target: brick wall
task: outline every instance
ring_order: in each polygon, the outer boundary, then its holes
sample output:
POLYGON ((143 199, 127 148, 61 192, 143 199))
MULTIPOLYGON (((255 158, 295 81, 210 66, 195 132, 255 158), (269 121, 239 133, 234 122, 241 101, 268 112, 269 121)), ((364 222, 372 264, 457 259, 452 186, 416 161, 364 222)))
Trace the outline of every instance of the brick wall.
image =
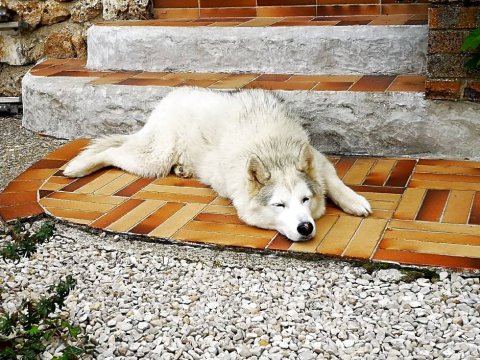
POLYGON ((431 6, 429 10, 429 37, 427 61, 427 73, 426 94, 429 99, 463 100, 480 101, 480 71, 465 69, 465 63, 469 57, 469 53, 462 53, 460 49, 465 38, 471 30, 480 27, 480 0, 431 0, 431 6))

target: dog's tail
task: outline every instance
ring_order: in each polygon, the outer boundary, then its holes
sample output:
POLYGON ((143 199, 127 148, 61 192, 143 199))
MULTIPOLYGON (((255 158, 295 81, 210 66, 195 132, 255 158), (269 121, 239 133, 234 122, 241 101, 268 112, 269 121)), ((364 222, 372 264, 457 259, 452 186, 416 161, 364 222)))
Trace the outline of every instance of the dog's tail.
POLYGON ((129 135, 111 135, 93 140, 91 144, 88 146, 76 157, 67 165, 63 172, 65 176, 72 177, 82 177, 92 173, 104 167, 112 165, 108 151, 112 149, 121 147, 128 139, 129 135))

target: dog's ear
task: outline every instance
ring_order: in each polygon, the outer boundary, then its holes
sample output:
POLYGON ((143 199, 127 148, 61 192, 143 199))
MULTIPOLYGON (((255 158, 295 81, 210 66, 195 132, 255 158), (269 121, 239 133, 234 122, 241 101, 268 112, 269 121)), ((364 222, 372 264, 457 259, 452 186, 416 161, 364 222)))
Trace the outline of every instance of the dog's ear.
POLYGON ((300 151, 298 160, 296 165, 297 169, 298 170, 310 176, 312 176, 314 172, 314 165, 315 165, 313 148, 309 144, 305 143, 302 147, 300 151))
POLYGON ((259 187, 265 185, 270 178, 271 175, 266 168, 264 164, 257 155, 253 154, 250 158, 248 162, 247 168, 248 172, 249 180, 254 183, 259 187))

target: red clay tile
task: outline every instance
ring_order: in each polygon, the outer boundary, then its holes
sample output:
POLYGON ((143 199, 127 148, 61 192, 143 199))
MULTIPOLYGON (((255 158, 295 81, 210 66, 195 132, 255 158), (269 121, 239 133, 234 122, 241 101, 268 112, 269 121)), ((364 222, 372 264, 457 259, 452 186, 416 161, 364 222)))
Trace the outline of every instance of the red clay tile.
POLYGON ((357 15, 380 15, 380 5, 328 5, 326 6, 317 6, 317 16, 334 16, 357 15))
POLYGON ((37 191, 22 191, 24 192, 18 192, 16 193, 12 192, 4 193, 0 193, 0 207, 6 207, 19 204, 23 204, 33 202, 35 203, 37 199, 37 191))
POLYGON ((39 190, 38 194, 40 199, 44 198, 48 196, 53 193, 54 193, 54 190, 39 190))
POLYGON ((154 17, 160 19, 194 19, 199 17, 199 8, 155 8, 153 12, 154 12, 154 17))
POLYGON ((476 194, 473 203, 470 216, 469 221, 468 223, 474 225, 480 225, 480 192, 476 192, 476 194))
POLYGON ((426 254, 403 251, 378 249, 373 257, 374 260, 379 260, 404 264, 438 266, 460 269, 464 268, 471 269, 480 269, 480 259, 476 258, 470 258, 451 256, 426 254))
POLYGON ((267 249, 272 250, 283 251, 287 251, 293 243, 293 242, 288 239, 284 236, 280 234, 277 234, 273 240, 268 244, 267 249))
POLYGON ((317 1, 318 0, 257 0, 257 6, 283 6, 302 5, 316 5, 317 1))
POLYGON ((207 222, 220 223, 232 224, 241 225, 245 223, 237 217, 239 216, 233 215, 218 214, 206 213, 202 213, 198 215, 197 215, 194 220, 199 221, 207 222))
POLYGON ((66 162, 66 160, 59 160, 47 159, 42 159, 28 168, 30 169, 57 169, 63 166, 66 162))
POLYGON ((200 17, 205 18, 228 17, 256 17, 256 10, 253 6, 252 8, 247 7, 245 8, 211 8, 207 9, 201 8, 200 11, 200 17))
POLYGON ((115 196, 130 197, 136 193, 141 190, 149 184, 153 182, 156 179, 150 178, 140 178, 116 193, 113 195, 115 196))
POLYGON ((293 6, 285 7, 287 6, 277 7, 270 7, 266 6, 264 7, 257 7, 257 17, 278 17, 301 16, 316 16, 316 6, 293 6))
POLYGON ((416 220, 426 221, 430 221, 439 222, 446 204, 449 195, 449 191, 445 190, 432 190, 428 190, 421 206, 417 215, 416 220))
POLYGON ((390 85, 395 78, 395 76, 385 75, 365 75, 353 85, 350 89, 350 91, 354 91, 377 92, 382 92, 386 90, 390 85))
POLYGON ((198 6, 198 0, 154 0, 153 3, 153 7, 156 8, 197 8, 198 6))
POLYGON ((199 0, 200 9, 201 8, 214 8, 235 7, 255 7, 256 5, 256 0, 199 0))
POLYGON ((368 20, 344 20, 346 21, 341 21, 336 24, 335 26, 346 26, 363 25, 367 25, 372 21, 368 20))
POLYGON ((22 218, 27 217, 34 216, 44 213, 43 209, 39 206, 37 202, 30 202, 7 207, 0 207, 0 217, 6 221, 14 220, 18 218, 22 218))
POLYGON ((388 15, 401 14, 428 14, 428 4, 388 4, 386 5, 382 5, 381 8, 382 14, 388 15))
POLYGON ((61 191, 68 192, 73 192, 78 189, 94 180, 95 179, 106 173, 111 169, 109 168, 104 168, 87 176, 74 180, 74 181, 61 189, 61 191))
POLYGON ((354 82, 320 82, 311 90, 320 91, 346 91, 350 88, 353 83, 354 82))
POLYGON ((342 179, 345 175, 350 169, 354 164, 356 160, 352 158, 341 158, 335 165, 335 167, 337 174, 342 179))
POLYGON ((292 75, 282 74, 263 74, 265 75, 261 75, 255 79, 257 80, 255 81, 277 81, 282 82, 288 80, 291 76, 292 75))
POLYGON ((100 228, 106 228, 114 222, 142 203, 143 203, 143 200, 135 199, 130 199, 101 217, 90 225, 93 227, 100 228))
POLYGON ((354 190, 358 192, 363 192, 384 193, 399 194, 403 194, 404 190, 405 189, 400 187, 378 186, 374 186, 356 185, 352 185, 348 187, 350 187, 354 190))
POLYGON ((19 180, 15 180, 11 182, 10 182, 7 187, 3 190, 3 193, 15 192, 34 191, 38 190, 39 187, 43 184, 44 180, 29 180, 25 181, 19 180))
POLYGON ((74 141, 73 141, 66 144, 49 154, 43 159, 62 160, 71 160, 75 156, 85 147, 91 142, 87 139, 79 139, 74 141))
POLYGON ((173 215, 186 204, 180 203, 167 203, 133 228, 130 231, 137 234, 147 234, 149 233, 173 215))
POLYGON ((390 176, 385 185, 385 186, 400 187, 404 187, 406 186, 414 168, 416 164, 416 160, 398 160, 397 164, 394 168, 390 176))
POLYGON ((425 92, 425 81, 426 77, 422 75, 398 75, 386 91, 390 92, 395 92, 399 91, 404 92, 408 91, 409 92, 425 92))
POLYGON ((294 90, 309 90, 313 88, 316 84, 316 82, 305 82, 307 81, 298 82, 288 81, 290 82, 270 81, 259 81, 255 80, 244 86, 245 89, 254 89, 259 88, 257 89, 274 90, 287 90, 285 91, 294 90))

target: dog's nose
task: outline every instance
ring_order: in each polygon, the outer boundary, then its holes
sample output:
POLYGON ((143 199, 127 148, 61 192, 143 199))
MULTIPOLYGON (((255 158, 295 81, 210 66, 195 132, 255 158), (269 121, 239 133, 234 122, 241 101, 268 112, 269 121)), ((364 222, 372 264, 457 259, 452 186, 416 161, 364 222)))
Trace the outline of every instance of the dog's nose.
POLYGON ((303 222, 298 225, 297 230, 301 235, 306 236, 310 235, 313 231, 314 228, 312 223, 308 222, 303 222))

